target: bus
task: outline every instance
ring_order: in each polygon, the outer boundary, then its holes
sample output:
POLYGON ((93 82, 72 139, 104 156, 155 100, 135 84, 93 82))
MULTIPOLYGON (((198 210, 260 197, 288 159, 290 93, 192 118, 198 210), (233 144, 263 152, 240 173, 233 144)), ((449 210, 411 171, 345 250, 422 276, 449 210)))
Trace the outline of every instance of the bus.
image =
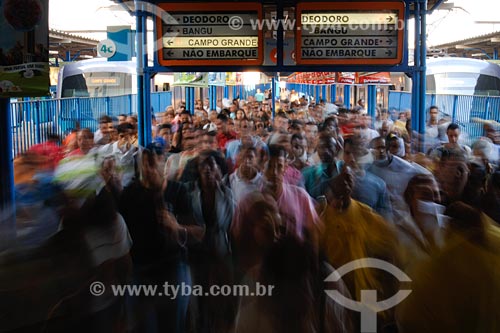
POLYGON ((461 95, 486 96, 500 96, 500 66, 483 60, 453 57, 441 57, 439 58, 431 58, 427 60, 426 83, 427 89, 427 93, 434 94, 461 95))
POLYGON ((131 94, 137 91, 136 72, 135 62, 131 61, 124 61, 108 62, 106 59, 98 58, 86 60, 65 64, 59 71, 56 93, 57 98, 78 97, 108 97, 131 94))
MULTIPOLYGON (((56 93, 56 98, 81 97, 112 97, 133 94, 137 93, 136 61, 109 61, 103 58, 94 58, 65 64, 59 71, 56 93)), ((167 91, 173 79, 173 75, 159 74, 154 77, 151 83, 152 91, 167 91)))

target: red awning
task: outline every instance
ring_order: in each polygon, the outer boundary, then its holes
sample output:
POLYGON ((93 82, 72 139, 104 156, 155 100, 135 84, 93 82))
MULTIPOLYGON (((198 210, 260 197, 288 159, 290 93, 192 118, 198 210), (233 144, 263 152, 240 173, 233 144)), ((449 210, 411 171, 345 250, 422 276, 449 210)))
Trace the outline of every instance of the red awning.
POLYGON ((361 84, 390 84, 391 82, 390 73, 388 72, 380 72, 376 73, 364 73, 359 75, 358 79, 358 83, 361 84))

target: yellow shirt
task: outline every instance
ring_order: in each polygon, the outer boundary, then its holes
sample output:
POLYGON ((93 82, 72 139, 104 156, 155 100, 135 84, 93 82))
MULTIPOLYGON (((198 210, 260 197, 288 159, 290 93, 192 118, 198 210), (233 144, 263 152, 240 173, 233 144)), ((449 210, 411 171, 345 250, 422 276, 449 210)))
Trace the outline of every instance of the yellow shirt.
MULTIPOLYGON (((399 249, 395 232, 393 227, 369 207, 355 200, 351 200, 351 204, 346 210, 340 211, 328 205, 321 217, 325 227, 321 242, 321 248, 328 261, 335 269, 354 260, 366 258, 377 258, 398 266, 399 259, 399 249)), ((392 287, 397 288, 397 286, 388 287, 386 283, 388 273, 375 269, 358 269, 342 277, 354 298, 359 300, 360 290, 373 289, 380 291, 378 299, 385 299, 395 294, 392 287)))

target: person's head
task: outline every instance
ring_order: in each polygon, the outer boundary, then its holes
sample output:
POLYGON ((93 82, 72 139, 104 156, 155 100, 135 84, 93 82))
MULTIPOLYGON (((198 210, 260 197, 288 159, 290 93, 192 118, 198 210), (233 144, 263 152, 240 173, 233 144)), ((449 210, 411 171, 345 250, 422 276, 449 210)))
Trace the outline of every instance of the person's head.
POLYGON ((289 131, 292 135, 295 134, 302 134, 304 131, 304 122, 300 120, 291 120, 290 123, 289 127, 289 131))
POLYGON ((171 124, 173 121, 175 117, 175 112, 173 108, 171 107, 169 107, 165 112, 163 120, 165 120, 162 122, 166 123, 171 124))
POLYGON ((365 108, 365 103, 364 99, 359 99, 357 103, 357 105, 363 108, 365 108))
POLYGON ((212 131, 204 130, 201 137, 200 148, 203 150, 216 150, 217 148, 216 131, 212 131))
POLYGON ((149 149, 146 148, 142 150, 141 166, 142 182, 145 187, 150 189, 159 190, 161 189, 163 179, 161 174, 157 166, 157 158, 155 153, 149 149))
POLYGON ((432 175, 426 174, 418 174, 411 178, 404 193, 404 198, 406 203, 410 209, 410 213, 414 216, 416 215, 420 208, 419 209, 420 202, 424 202, 441 203, 440 189, 435 179, 432 175))
POLYGON ((266 127, 265 122, 261 119, 263 118, 257 118, 254 123, 257 134, 259 134, 259 135, 263 134, 266 129, 266 127))
POLYGON ((236 113, 236 119, 241 120, 248 118, 246 116, 246 115, 245 111, 242 109, 238 109, 236 113))
POLYGON ((102 179, 106 182, 110 181, 116 174, 116 161, 115 157, 111 155, 112 156, 106 156, 103 160, 101 164, 101 168, 99 173, 102 179))
POLYGON ((469 176, 469 168, 465 154, 463 150, 459 148, 452 148, 450 149, 445 149, 442 154, 435 175, 444 193, 447 195, 448 201, 455 201, 462 197, 463 192, 469 176))
POLYGON ((314 106, 311 115, 312 113, 312 116, 318 124, 323 122, 325 117, 324 108, 320 105, 319 104, 314 106))
POLYGON ((487 162, 491 159, 493 147, 491 140, 490 140, 486 138, 482 138, 478 140, 477 140, 473 143, 471 147, 474 159, 488 163, 487 162))
POLYGON ((120 125, 127 122, 127 115, 123 114, 120 114, 118 117, 118 125, 120 125))
POLYGON ((282 186, 284 179, 284 175, 287 165, 287 160, 288 154, 286 150, 283 146, 279 145, 269 145, 269 159, 266 164, 264 174, 267 180, 270 184, 272 189, 276 189, 282 186))
POLYGON ((447 134, 449 144, 454 146, 458 146, 458 142, 460 134, 460 129, 458 125, 454 123, 449 124, 446 131, 446 136, 447 134))
POLYGON ((388 119, 389 118, 389 114, 387 109, 383 108, 384 109, 380 109, 380 111, 378 119, 384 121, 388 119))
POLYGON ((240 152, 238 156, 238 161, 240 173, 244 178, 248 178, 254 175, 258 171, 257 164, 257 155, 256 148, 252 146, 245 146, 240 152))
POLYGON ((216 124, 217 128, 217 129, 219 133, 227 133, 228 131, 228 126, 227 128, 228 122, 228 118, 225 114, 221 113, 217 116, 216 124))
POLYGON ((172 134, 171 127, 172 127, 170 123, 164 123, 166 124, 161 124, 158 128, 158 136, 162 138, 165 142, 165 149, 168 150, 170 149, 170 146, 172 138, 172 134))
POLYGON ((328 131, 335 137, 339 136, 338 135, 338 122, 336 117, 330 116, 331 117, 326 118, 323 125, 323 129, 327 130, 328 131))
POLYGON ((374 156, 374 160, 377 161, 384 161, 388 159, 390 154, 387 150, 386 141, 384 137, 378 137, 373 139, 370 143, 370 147, 372 150, 374 156))
POLYGON ((112 118, 108 116, 102 116, 99 120, 99 128, 103 136, 108 135, 113 128, 113 125, 112 118))
POLYGON ((191 123, 192 123, 192 119, 191 114, 187 111, 182 111, 180 115, 180 121, 182 124, 191 123))
POLYGON ((136 129, 137 127, 138 120, 137 116, 133 115, 129 115, 131 116, 127 116, 127 122, 130 124, 136 129))
POLYGON ((348 166, 344 166, 340 174, 332 179, 329 184, 329 190, 328 194, 330 198, 330 205, 334 208, 340 210, 344 210, 348 208, 351 202, 351 197, 354 186, 354 177, 352 172, 348 166))
POLYGON ((431 106, 429 110, 429 124, 433 125, 437 125, 438 123, 439 110, 437 106, 431 106))
POLYGON ((357 146, 355 142, 352 137, 349 137, 344 140, 343 159, 346 165, 354 169, 357 169, 358 167, 357 161, 359 148, 357 146))
POLYGON ((387 121, 383 121, 381 128, 380 127, 379 132, 380 136, 385 137, 387 137, 392 130, 392 124, 387 121))
POLYGON ((222 177, 222 173, 221 168, 218 163, 218 152, 211 150, 206 150, 201 152, 197 157, 197 172, 198 170, 200 184, 202 189, 215 189, 221 181, 222 177))
POLYGON ((250 122, 252 121, 245 119, 243 119, 239 121, 239 132, 241 137, 246 136, 251 136, 253 131, 253 122, 250 122))
POLYGON ((317 124, 314 122, 306 122, 304 130, 306 139, 310 148, 315 147, 317 142, 318 128, 317 124))
POLYGON ((401 147, 401 141, 399 137, 395 134, 394 133, 390 133, 386 138, 386 142, 388 150, 392 155, 400 156, 401 151, 403 147, 401 147))
POLYGON ((209 113, 208 118, 210 122, 215 123, 217 119, 218 114, 216 110, 211 110, 209 113))
POLYGON ((77 143, 79 148, 82 153, 86 154, 93 147, 94 143, 94 136, 92 132, 88 128, 84 128, 79 131, 77 137, 77 143))
POLYGON ((291 140, 291 151, 294 157, 294 158, 299 159, 303 158, 306 154, 307 148, 307 142, 305 138, 302 134, 298 133, 292 135, 291 140))
POLYGON ((321 131, 319 137, 317 148, 317 152, 322 163, 327 164, 334 163, 338 155, 341 150, 341 148, 338 142, 330 133, 326 131, 321 131))
POLYGON ((132 125, 128 123, 123 123, 125 124, 118 125, 117 129, 118 135, 118 147, 121 148, 127 149, 131 146, 131 142, 133 131, 133 127, 132 125))
POLYGON ((234 240, 234 245, 237 250, 238 261, 244 270, 252 267, 261 262, 262 258, 267 255, 274 242, 279 238, 279 231, 281 223, 281 219, 276 201, 272 196, 258 192, 252 192, 243 200, 239 202, 237 207, 231 228, 231 233, 234 240))
POLYGON ((194 148, 196 143, 196 134, 194 130, 191 125, 192 124, 186 123, 188 124, 183 124, 181 131, 182 135, 182 150, 185 151, 190 150, 194 148))
POLYGON ((499 145, 500 145, 500 129, 498 125, 495 125, 486 123, 484 126, 485 136, 491 140, 494 144, 499 145))
POLYGON ((285 113, 284 112, 280 112, 276 114, 274 121, 274 128, 279 132, 283 133, 287 133, 288 132, 289 120, 285 113))

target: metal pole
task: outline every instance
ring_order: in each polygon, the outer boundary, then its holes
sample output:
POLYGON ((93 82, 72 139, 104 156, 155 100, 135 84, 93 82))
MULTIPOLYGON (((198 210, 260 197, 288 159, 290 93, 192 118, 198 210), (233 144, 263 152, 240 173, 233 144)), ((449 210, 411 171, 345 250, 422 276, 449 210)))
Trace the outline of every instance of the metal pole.
POLYGON ((276 110, 275 109, 276 91, 276 77, 273 77, 271 87, 271 93, 272 99, 271 103, 272 117, 274 120, 276 110))
POLYGON ((420 105, 420 93, 421 95, 420 87, 421 89, 420 82, 420 73, 421 59, 420 61, 421 54, 420 50, 421 46, 421 40, 420 36, 421 32, 421 5, 420 0, 415 1, 415 13, 414 17, 415 23, 415 39, 414 60, 414 64, 415 70, 412 76, 412 111, 411 116, 413 129, 419 133, 421 133, 419 117, 420 105))
MULTIPOLYGON (((143 124, 144 138, 144 146, 152 142, 152 115, 153 111, 151 108, 151 74, 149 70, 144 71, 144 85, 143 89, 144 107, 144 120, 143 124)), ((147 52, 148 48, 147 41, 147 16, 142 14, 143 38, 143 65, 146 69, 148 66, 148 56, 147 52)))
POLYGON ((9 98, 0 98, 0 147, 3 147, 0 150, 0 251, 8 248, 15 239, 16 234, 15 213, 14 178, 13 174, 12 135, 12 131, 10 115, 10 102, 9 98))
POLYGON ((367 101, 368 107, 367 111, 369 116, 374 120, 376 115, 376 86, 374 85, 368 85, 367 88, 367 94, 368 96, 367 101))
POLYGON ((427 0, 423 0, 421 6, 421 18, 420 22, 421 26, 420 31, 420 64, 419 68, 420 74, 420 87, 419 104, 420 108, 418 114, 419 125, 418 127, 421 134, 425 133, 426 121, 426 116, 427 114, 425 109, 426 107, 426 59, 427 55, 426 38, 426 28, 427 6, 427 0))
POLYGON ((143 45, 143 31, 146 30, 143 26, 142 14, 142 6, 139 1, 135 0, 134 3, 136 11, 135 10, 136 20, 136 46, 137 50, 136 54, 137 78, 137 104, 138 126, 138 133, 139 145, 144 146, 148 143, 145 142, 144 115, 144 75, 143 52, 144 54, 143 45))
POLYGON ((350 103, 351 99, 351 86, 347 84, 345 85, 344 86, 344 104, 347 109, 350 109, 351 107, 350 103))

